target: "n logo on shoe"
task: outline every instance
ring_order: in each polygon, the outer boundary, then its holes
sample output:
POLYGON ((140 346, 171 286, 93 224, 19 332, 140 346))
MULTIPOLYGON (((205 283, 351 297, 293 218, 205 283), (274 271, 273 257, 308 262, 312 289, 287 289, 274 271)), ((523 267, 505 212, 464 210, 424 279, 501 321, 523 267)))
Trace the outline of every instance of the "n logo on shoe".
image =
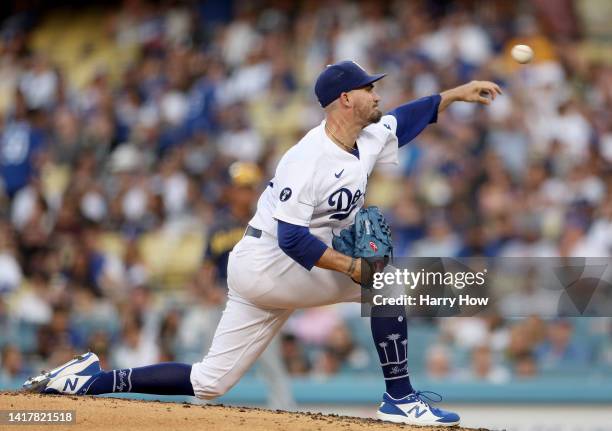
POLYGON ((63 390, 65 392, 69 386, 71 391, 75 391, 77 387, 78 381, 80 379, 76 378, 74 379, 74 383, 69 379, 66 380, 63 390))
POLYGON ((413 406, 408 412, 409 413, 413 413, 416 418, 420 418, 422 415, 426 413, 427 409, 425 409, 422 411, 421 412, 418 405, 413 406), (412 412, 415 411, 415 413, 412 412))

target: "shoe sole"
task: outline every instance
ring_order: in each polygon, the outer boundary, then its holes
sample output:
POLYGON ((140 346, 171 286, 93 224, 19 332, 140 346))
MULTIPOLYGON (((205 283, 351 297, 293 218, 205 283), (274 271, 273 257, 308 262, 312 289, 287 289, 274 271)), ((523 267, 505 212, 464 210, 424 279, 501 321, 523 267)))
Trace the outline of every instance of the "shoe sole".
POLYGON ((443 422, 423 421, 416 422, 408 417, 403 416, 388 414, 377 411, 376 415, 378 419, 389 422, 405 424, 419 426, 447 426, 445 427, 455 426, 459 425, 460 421, 441 423, 443 422))
POLYGON ((86 362, 93 354, 89 352, 88 353, 77 356, 71 361, 63 365, 52 370, 31 378, 26 381, 22 386, 22 390, 26 392, 42 392, 52 378, 56 377, 68 367, 73 366, 82 362, 85 366, 74 372, 77 373, 91 365, 86 362))

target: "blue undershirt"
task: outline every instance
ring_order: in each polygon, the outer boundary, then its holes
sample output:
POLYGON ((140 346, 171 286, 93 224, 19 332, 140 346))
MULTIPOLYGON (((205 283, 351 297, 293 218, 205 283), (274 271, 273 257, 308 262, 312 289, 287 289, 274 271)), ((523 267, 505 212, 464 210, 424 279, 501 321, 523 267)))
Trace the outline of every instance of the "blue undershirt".
POLYGON ((399 106, 386 114, 396 117, 397 122, 396 134, 400 148, 414 139, 428 124, 435 123, 437 120, 439 105, 441 101, 441 96, 437 94, 430 96, 424 97, 400 106, 399 106))
POLYGON ((310 233, 308 227, 300 226, 278 220, 277 236, 280 248, 290 257, 309 271, 321 257, 327 248, 326 244, 310 233))
MULTIPOLYGON (((399 147, 404 146, 417 136, 427 125, 436 122, 441 96, 437 94, 432 96, 424 97, 400 106, 387 113, 387 115, 393 115, 397 121, 396 135, 398 139, 399 147)), ((310 233, 308 227, 300 226, 278 220, 277 236, 280 248, 290 257, 309 271, 321 257, 327 248, 323 242, 310 233)), ((356 148, 352 154, 359 158, 359 152, 356 148)))

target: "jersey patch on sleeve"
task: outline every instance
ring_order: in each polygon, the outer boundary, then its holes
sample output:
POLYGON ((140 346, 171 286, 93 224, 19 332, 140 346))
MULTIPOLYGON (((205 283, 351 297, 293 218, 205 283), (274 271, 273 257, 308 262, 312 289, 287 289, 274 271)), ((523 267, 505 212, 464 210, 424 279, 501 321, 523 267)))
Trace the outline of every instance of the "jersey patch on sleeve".
POLYGON ((291 188, 287 187, 281 191, 281 192, 279 196, 281 202, 285 202, 286 201, 291 197, 292 193, 292 192, 291 188))

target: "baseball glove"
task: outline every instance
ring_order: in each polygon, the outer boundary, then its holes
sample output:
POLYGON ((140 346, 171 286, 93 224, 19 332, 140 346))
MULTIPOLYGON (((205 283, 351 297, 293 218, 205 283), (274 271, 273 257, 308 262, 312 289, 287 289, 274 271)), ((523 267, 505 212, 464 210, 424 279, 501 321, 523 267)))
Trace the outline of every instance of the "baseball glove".
POLYGON ((362 258, 362 276, 360 284, 364 287, 371 287, 374 273, 382 271, 389 262, 393 255, 393 248, 390 228, 378 207, 373 206, 359 210, 355 218, 355 223, 348 228, 342 230, 339 235, 334 235, 332 245, 335 250, 347 255, 357 258, 362 258))

